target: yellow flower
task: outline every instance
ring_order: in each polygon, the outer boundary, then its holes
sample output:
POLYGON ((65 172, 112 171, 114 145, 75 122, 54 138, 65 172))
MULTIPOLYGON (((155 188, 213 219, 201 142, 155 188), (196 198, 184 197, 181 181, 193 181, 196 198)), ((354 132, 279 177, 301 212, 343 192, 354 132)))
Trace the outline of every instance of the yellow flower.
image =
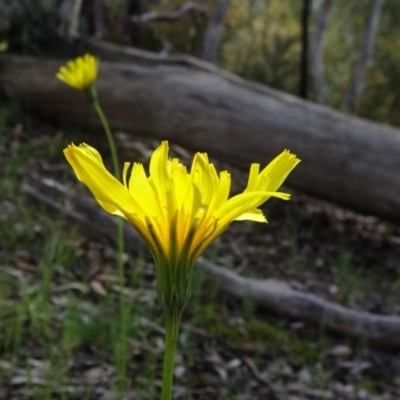
POLYGON ((57 78, 70 86, 79 90, 83 91, 92 87, 97 78, 98 72, 99 58, 89 54, 85 54, 84 56, 76 58, 75 60, 68 61, 66 65, 61 67, 56 75, 57 78))
POLYGON ((120 182, 106 170, 99 153, 93 148, 85 144, 78 146, 70 145, 63 151, 78 179, 87 185, 100 205, 105 211, 125 218, 134 226, 150 248, 156 263, 159 297, 164 305, 174 304, 178 301, 181 308, 185 305, 189 295, 188 282, 193 264, 202 252, 235 220, 249 220, 257 222, 267 222, 259 207, 272 196, 288 201, 291 195, 277 191, 290 172, 300 161, 296 156, 285 150, 266 167, 260 171, 260 164, 251 164, 247 187, 244 192, 229 198, 231 182, 228 171, 217 172, 205 153, 197 153, 194 157, 190 171, 176 159, 168 159, 168 142, 164 141, 152 154, 148 177, 142 164, 138 163, 125 163, 123 171, 123 183, 120 182))

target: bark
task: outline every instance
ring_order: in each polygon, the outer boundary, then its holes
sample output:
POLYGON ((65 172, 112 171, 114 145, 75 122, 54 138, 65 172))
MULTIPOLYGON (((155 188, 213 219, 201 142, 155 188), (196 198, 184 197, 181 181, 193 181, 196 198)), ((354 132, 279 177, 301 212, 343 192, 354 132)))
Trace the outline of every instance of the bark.
MULTIPOLYGON (((253 301, 257 305, 275 313, 289 317, 313 322, 327 329, 358 338, 362 338, 377 344, 388 346, 400 346, 400 316, 379 315, 366 312, 353 310, 328 301, 315 295, 294 290, 284 282, 276 279, 269 279, 263 280, 243 277, 232 271, 214 264, 201 257, 196 263, 196 267, 202 271, 211 282, 217 282, 221 290, 236 298, 243 300, 247 299, 253 301)), ((61 211, 71 221, 79 224, 85 234, 94 239, 114 241, 117 228, 117 218, 106 213, 96 204, 72 193, 69 189, 51 180, 36 178, 31 185, 24 185, 23 189, 30 198, 56 211, 58 216, 61 211)), ((126 250, 131 254, 143 254, 144 244, 134 229, 125 223, 124 230, 126 250)))
POLYGON ((384 0, 373 0, 368 22, 365 29, 363 42, 359 54, 358 59, 355 64, 348 89, 344 97, 343 108, 346 111, 354 113, 357 111, 358 103, 360 97, 365 86, 366 77, 371 62, 373 50, 376 38, 379 21, 384 0))
MULTIPOLYGON (((250 163, 259 162, 264 165, 285 148, 295 152, 303 161, 289 177, 288 185, 307 193, 330 200, 354 210, 400 222, 400 131, 394 128, 352 117, 245 80, 220 70, 212 65, 187 56, 160 58, 155 54, 93 42, 102 59, 97 87, 100 99, 113 130, 170 140, 189 149, 208 152, 213 156, 240 168, 248 169, 250 163), (105 62, 106 57, 113 60, 119 59, 126 62, 105 62)), ((0 83, 9 95, 22 98, 34 107, 37 114, 51 119, 100 126, 82 94, 53 78, 63 61, 1 55, 0 60, 0 83)))
POLYGON ((332 7, 334 0, 324 0, 319 11, 316 16, 314 33, 312 41, 311 58, 313 77, 314 89, 316 93, 317 101, 320 103, 326 103, 326 88, 324 76, 323 49, 323 43, 326 30, 332 7))
POLYGON ((208 25, 206 29, 203 48, 202 59, 211 63, 215 63, 217 56, 218 48, 221 40, 225 18, 229 8, 230 4, 230 0, 218 0, 216 5, 212 16, 208 25))

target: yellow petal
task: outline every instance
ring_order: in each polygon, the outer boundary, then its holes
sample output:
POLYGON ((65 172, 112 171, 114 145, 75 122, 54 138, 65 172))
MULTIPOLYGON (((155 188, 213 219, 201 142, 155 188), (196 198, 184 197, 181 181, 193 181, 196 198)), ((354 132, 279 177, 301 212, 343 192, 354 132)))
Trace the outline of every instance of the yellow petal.
POLYGON ((250 211, 264 203, 266 199, 270 198, 271 196, 287 200, 291 197, 289 194, 277 192, 246 192, 235 196, 228 200, 224 205, 214 216, 219 220, 219 224, 224 225, 227 223, 229 223, 237 218, 241 215, 250 211))
POLYGON ((276 191, 282 184, 289 174, 295 167, 300 161, 295 155, 286 150, 284 150, 281 154, 276 157, 272 162, 261 171, 260 176, 266 176, 271 180, 266 188, 261 184, 257 186, 257 190, 263 190, 276 191))
POLYGON ((259 174, 260 164, 256 163, 252 163, 254 164, 251 164, 250 169, 246 191, 254 191, 256 190, 256 186, 257 180, 259 174))
POLYGON ((263 213, 260 209, 254 209, 244 213, 235 219, 235 221, 240 221, 247 220, 255 222, 267 223, 267 220, 263 213))
POLYGON ((87 54, 82 57, 79 57, 74 60, 68 61, 65 66, 60 67, 59 71, 56 75, 57 78, 70 86, 82 91, 88 88, 93 85, 97 78, 98 71, 99 59, 89 54, 87 54))
POLYGON ((147 178, 143 165, 139 163, 134 163, 129 181, 129 191, 133 198, 137 200, 146 215, 153 217, 162 216, 162 210, 159 203, 155 193, 147 178))
POLYGON ((230 174, 226 171, 221 171, 220 173, 219 180, 219 184, 218 189, 214 196, 215 197, 215 201, 213 205, 213 207, 217 210, 228 200, 230 192, 231 184, 231 178, 230 174))
POLYGON ((168 211, 167 193, 170 187, 170 179, 167 171, 168 151, 168 142, 163 141, 159 147, 154 151, 150 160, 149 171, 150 169, 150 176, 149 181, 153 188, 157 196, 159 201, 161 202, 161 206, 165 215, 168 215, 168 211))
POLYGON ((175 200, 177 208, 180 210, 183 206, 187 199, 189 189, 191 185, 191 178, 187 171, 186 167, 180 163, 178 159, 173 159, 171 165, 171 177, 172 187, 174 191, 176 200, 175 200))
POLYGON ((133 200, 128 191, 122 184, 107 171, 102 162, 99 153, 93 148, 86 145, 82 145, 78 147, 72 144, 64 150, 65 156, 72 167, 78 179, 84 183, 90 190, 103 208, 108 212, 115 213, 115 209, 119 210, 123 213, 133 213, 137 212, 137 203, 133 200))
POLYGON ((209 169, 208 162, 208 157, 201 153, 196 153, 194 157, 191 169, 191 175, 194 183, 198 188, 202 196, 202 200, 204 204, 209 204, 213 194, 213 183, 212 176, 209 169))
MULTIPOLYGON (((282 153, 260 172, 260 165, 252 163, 245 192, 229 198, 231 183, 230 173, 223 171, 218 175, 214 165, 210 163, 207 155, 203 153, 196 153, 189 173, 177 159, 168 160, 168 142, 162 142, 152 155, 150 162, 150 171, 148 177, 142 164, 134 163, 130 173, 131 163, 125 163, 123 170, 123 184, 113 177, 106 169, 99 153, 90 146, 82 145, 78 147, 70 144, 64 152, 78 178, 88 186, 101 206, 110 213, 122 215, 130 221, 149 246, 156 263, 157 276, 162 275, 160 293, 164 300, 175 293, 183 293, 182 284, 186 285, 186 274, 192 266, 195 260, 206 248, 218 236, 234 221, 248 220, 256 222, 268 222, 259 207, 272 196, 288 201, 290 195, 276 191, 299 160, 287 151, 282 153), (172 285, 168 290, 169 294, 165 298, 164 285, 172 285)), ((72 64, 81 68, 77 75, 69 75, 71 70, 61 70, 62 77, 79 82, 87 78, 94 67, 82 59, 72 64)))

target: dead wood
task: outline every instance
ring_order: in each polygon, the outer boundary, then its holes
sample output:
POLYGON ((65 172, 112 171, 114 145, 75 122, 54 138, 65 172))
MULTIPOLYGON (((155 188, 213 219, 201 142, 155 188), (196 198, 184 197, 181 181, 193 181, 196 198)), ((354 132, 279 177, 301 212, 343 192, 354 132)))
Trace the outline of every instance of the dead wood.
MULTIPOLYGON (((272 279, 261 280, 243 277, 232 271, 214 264, 201 257, 195 265, 205 273, 207 278, 218 283, 222 291, 242 300, 246 298, 252 300, 255 304, 275 313, 297 319, 310 321, 331 330, 386 346, 400 346, 400 316, 379 315, 350 309, 326 300, 318 296, 293 289, 283 281, 272 279)), ((62 214, 81 227, 85 233, 98 240, 115 240, 115 235, 111 233, 117 231, 117 219, 101 210, 93 201, 89 201, 72 193, 68 188, 53 181, 36 178, 31 185, 24 184, 23 189, 30 198, 41 203, 62 214)), ((135 254, 143 251, 144 245, 136 231, 126 224, 124 228, 125 240, 128 251, 135 254)))
MULTIPOLYGON (((333 201, 348 208, 400 222, 400 131, 394 128, 349 116, 245 80, 220 70, 213 65, 189 56, 160 58, 157 54, 93 41, 91 49, 103 57, 97 84, 100 99, 113 130, 170 140, 189 149, 204 151, 235 166, 247 169, 252 162, 259 162, 264 165, 283 149, 288 148, 297 154, 303 161, 288 179, 288 185, 304 192, 333 201), (122 60, 125 62, 106 62, 104 59, 122 60)), ((33 106, 37 114, 52 119, 100 126, 81 92, 68 87, 54 78, 62 61, 2 55, 0 59, 0 84, 10 96, 17 96, 33 106)))
POLYGON ((174 22, 191 12, 196 12, 204 15, 208 9, 204 4, 192 2, 189 2, 182 5, 178 10, 170 12, 148 12, 140 15, 136 15, 131 17, 131 21, 135 23, 162 22, 174 22))

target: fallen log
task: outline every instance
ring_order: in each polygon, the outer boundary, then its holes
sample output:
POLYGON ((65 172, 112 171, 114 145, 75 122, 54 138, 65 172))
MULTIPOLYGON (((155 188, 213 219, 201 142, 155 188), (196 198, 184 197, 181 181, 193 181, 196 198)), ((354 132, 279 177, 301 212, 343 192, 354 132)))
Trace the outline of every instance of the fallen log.
MULTIPOLYGON (((269 279, 263 280, 243 277, 232 271, 214 264, 201 257, 196 263, 196 267, 203 271, 207 278, 219 285, 220 289, 232 296, 242 300, 249 299, 255 304, 275 313, 297 319, 309 321, 318 324, 324 328, 350 336, 367 340, 380 345, 396 347, 400 347, 400 316, 381 315, 350 309, 326 300, 316 295, 302 292, 293 289, 284 282, 276 279, 269 279)), ((36 178, 31 185, 25 184, 22 189, 31 198, 64 215, 69 219, 80 226, 87 235, 100 241, 116 241, 115 235, 111 233, 117 231, 117 218, 106 213, 92 201, 77 196, 64 186, 51 180, 36 178)), ((126 223, 124 227, 125 242, 126 250, 132 254, 142 254, 145 245, 134 229, 126 223)))
MULTIPOLYGON (((204 151, 233 165, 247 169, 251 162, 266 163, 284 148, 289 148, 304 161, 289 178, 288 184, 301 191, 336 202, 348 208, 400 222, 400 131, 394 128, 349 116, 245 80, 191 57, 179 56, 161 59, 156 54, 92 41, 91 47, 94 52, 115 62, 102 61, 97 85, 100 98, 113 129, 172 141, 190 149, 204 151)), ((43 116, 70 122, 86 123, 97 126, 99 122, 81 94, 53 78, 62 61, 4 55, 0 57, 0 85, 9 95, 21 97, 32 105, 43 116)))

